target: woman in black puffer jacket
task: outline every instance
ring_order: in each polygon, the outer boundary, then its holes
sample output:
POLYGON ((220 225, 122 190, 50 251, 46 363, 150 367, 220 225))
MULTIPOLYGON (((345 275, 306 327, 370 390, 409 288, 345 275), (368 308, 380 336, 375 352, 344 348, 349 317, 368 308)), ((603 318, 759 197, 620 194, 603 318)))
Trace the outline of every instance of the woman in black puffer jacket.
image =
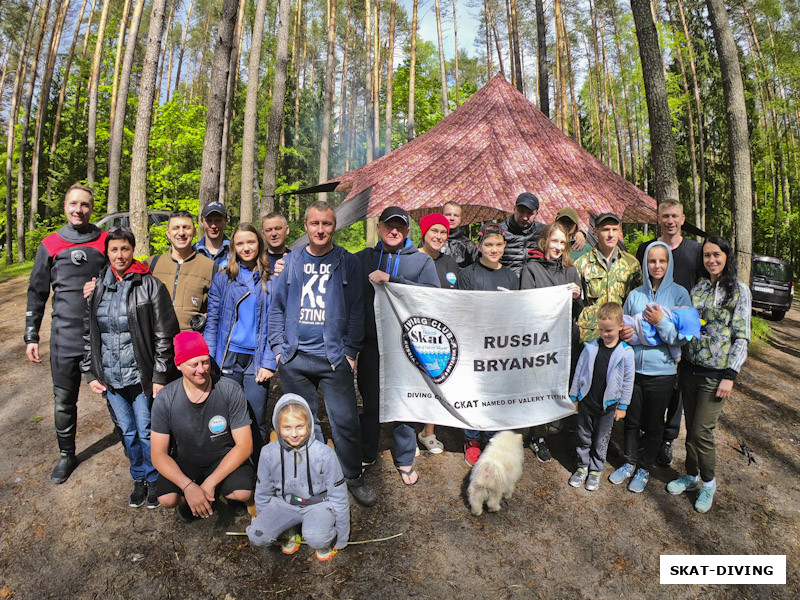
MULTIPOLYGON (((577 320, 583 308, 580 279, 577 270, 572 264, 569 251, 569 237, 563 226, 556 222, 546 226, 542 231, 538 241, 539 250, 531 250, 520 276, 520 289, 535 289, 568 284, 573 296, 572 311, 572 350, 570 380, 582 348, 577 320)), ((544 438, 546 428, 542 426, 534 428, 531 445, 540 461, 550 460, 551 455, 544 438)))
POLYGON ((152 276, 148 268, 133 258, 135 239, 130 229, 118 228, 110 231, 105 243, 105 252, 110 264, 100 274, 88 302, 84 331, 85 355, 81 367, 92 390, 99 394, 106 394, 119 424, 130 464, 130 471, 135 483, 129 502, 130 507, 140 507, 147 501, 149 509, 159 507, 155 487, 157 475, 150 458, 150 408, 153 398, 164 385, 176 377, 177 373, 174 363, 173 337, 180 331, 169 293, 161 281, 152 276))

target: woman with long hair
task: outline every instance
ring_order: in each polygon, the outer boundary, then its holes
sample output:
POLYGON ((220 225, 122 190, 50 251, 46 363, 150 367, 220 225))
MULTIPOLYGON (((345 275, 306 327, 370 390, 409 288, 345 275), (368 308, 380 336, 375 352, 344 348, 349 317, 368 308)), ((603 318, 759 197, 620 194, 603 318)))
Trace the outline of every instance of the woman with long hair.
POLYGON ((99 274, 95 287, 88 300, 85 324, 85 355, 81 367, 93 392, 106 395, 122 432, 134 485, 129 501, 130 507, 141 507, 146 501, 149 509, 159 507, 155 485, 158 474, 152 464, 150 450, 150 408, 154 397, 166 383, 177 377, 174 361, 173 338, 180 331, 169 293, 163 283, 152 275, 147 266, 134 259, 135 237, 129 228, 115 228, 110 231, 105 242, 105 252, 110 264, 99 274))
POLYGON ((735 378, 746 360, 750 336, 751 296, 749 288, 737 279, 736 259, 730 243, 720 236, 709 236, 703 244, 703 271, 700 279, 690 292, 692 304, 705 324, 699 337, 692 339, 685 347, 680 369, 680 385, 683 397, 687 435, 686 440, 686 474, 668 484, 667 492, 677 495, 687 491, 699 491, 694 508, 703 514, 711 508, 717 485, 715 474, 716 461, 714 431, 726 400, 731 394, 735 378))
POLYGON ((207 320, 204 336, 208 344, 212 358, 220 365, 223 375, 237 381, 244 389, 245 395, 254 414, 262 439, 267 437, 267 414, 268 380, 272 377, 277 366, 274 356, 267 343, 267 320, 272 284, 270 277, 269 261, 261 233, 250 223, 240 223, 235 230, 231 239, 231 258, 226 268, 214 276, 209 293, 207 320))

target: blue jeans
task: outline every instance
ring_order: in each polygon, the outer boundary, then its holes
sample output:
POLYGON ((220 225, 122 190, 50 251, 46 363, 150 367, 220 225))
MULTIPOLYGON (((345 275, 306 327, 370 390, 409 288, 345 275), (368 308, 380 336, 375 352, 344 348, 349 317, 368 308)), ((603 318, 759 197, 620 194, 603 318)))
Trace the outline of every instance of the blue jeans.
POLYGON ((497 432, 490 432, 474 430, 464 429, 464 434, 465 442, 476 441, 482 444, 486 444, 495 434, 497 432))
POLYGON ((118 389, 108 387, 107 398, 113 409, 120 427, 130 463, 130 471, 132 478, 136 481, 146 481, 151 483, 156 481, 158 474, 152 464, 151 459, 150 427, 151 421, 150 400, 143 392, 139 384, 118 389))
POLYGON ((294 393, 305 399, 314 417, 314 433, 317 440, 324 443, 318 413, 317 387, 322 390, 330 424, 332 436, 337 455, 345 477, 351 479, 360 477, 362 468, 361 463, 361 439, 353 373, 346 358, 333 369, 327 358, 299 351, 287 363, 279 365, 279 370, 284 393, 294 393))
POLYGON ((258 383, 255 379, 257 370, 255 364, 254 355, 229 351, 226 355, 221 369, 224 376, 233 380, 243 387, 245 396, 253 411, 262 439, 267 441, 267 415, 268 383, 258 383))

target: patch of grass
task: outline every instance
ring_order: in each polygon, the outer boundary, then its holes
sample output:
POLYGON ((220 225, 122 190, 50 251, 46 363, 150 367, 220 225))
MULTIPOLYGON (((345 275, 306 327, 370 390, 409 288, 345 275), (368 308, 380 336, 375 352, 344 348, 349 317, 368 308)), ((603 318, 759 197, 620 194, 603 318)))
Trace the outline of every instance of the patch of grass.
POLYGON ((40 415, 35 415, 31 420, 31 422, 36 423, 38 423, 42 421, 43 419, 44 418, 40 415))
POLYGON ((761 317, 753 316, 751 320, 751 340, 748 351, 750 355, 756 356, 758 355, 771 334, 771 327, 767 321, 761 317))
POLYGON ((33 260, 7 265, 4 262, 0 267, 0 283, 16 277, 30 274, 33 266, 33 260))

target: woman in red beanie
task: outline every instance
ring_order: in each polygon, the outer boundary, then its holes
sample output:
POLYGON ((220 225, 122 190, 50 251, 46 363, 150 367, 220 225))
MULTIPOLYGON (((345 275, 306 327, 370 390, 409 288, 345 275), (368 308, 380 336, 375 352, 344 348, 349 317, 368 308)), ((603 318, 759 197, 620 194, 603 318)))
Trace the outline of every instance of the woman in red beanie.
MULTIPOLYGON (((421 218, 420 225, 423 243, 419 250, 432 258, 443 289, 454 289, 459 270, 458 263, 453 256, 442 253, 441 250, 448 238, 450 227, 448 219, 441 213, 431 213, 421 218)), ((420 444, 424 449, 434 454, 442 453, 444 445, 436 438, 433 424, 426 424, 417 437, 420 444)))

